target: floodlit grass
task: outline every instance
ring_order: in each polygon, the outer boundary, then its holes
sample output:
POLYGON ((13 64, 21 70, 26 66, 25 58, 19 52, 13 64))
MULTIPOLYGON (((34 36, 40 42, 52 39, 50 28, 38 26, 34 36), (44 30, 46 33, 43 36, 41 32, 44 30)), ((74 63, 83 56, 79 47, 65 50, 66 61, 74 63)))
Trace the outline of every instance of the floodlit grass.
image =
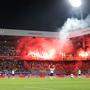
POLYGON ((50 78, 42 79, 38 78, 26 79, 28 78, 24 79, 17 79, 19 78, 13 79, 11 78, 7 79, 3 78, 5 79, 0 79, 0 90, 90 90, 90 79, 80 79, 82 78, 77 79, 69 78, 65 78, 61 79, 55 78, 51 80, 50 78))

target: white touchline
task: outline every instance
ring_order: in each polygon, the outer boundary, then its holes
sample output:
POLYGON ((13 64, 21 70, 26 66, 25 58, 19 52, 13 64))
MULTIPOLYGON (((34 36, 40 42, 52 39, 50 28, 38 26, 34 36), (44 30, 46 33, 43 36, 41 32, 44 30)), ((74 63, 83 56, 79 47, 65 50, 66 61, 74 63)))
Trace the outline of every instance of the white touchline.
MULTIPOLYGON (((49 88, 43 87, 45 88, 41 87, 43 88, 38 87, 34 87, 30 86, 31 87, 27 86, 24 86, 24 88, 29 88, 34 89, 45 90, 49 90, 47 89, 49 88)), ((50 90, 56 90, 54 89, 49 89, 50 90)))

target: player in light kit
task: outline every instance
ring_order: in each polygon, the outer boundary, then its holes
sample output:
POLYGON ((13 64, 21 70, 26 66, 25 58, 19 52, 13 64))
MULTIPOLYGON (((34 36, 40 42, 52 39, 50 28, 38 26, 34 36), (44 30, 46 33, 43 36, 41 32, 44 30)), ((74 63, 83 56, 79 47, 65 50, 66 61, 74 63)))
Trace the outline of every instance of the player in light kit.
POLYGON ((72 78, 74 78, 74 75, 72 74, 69 76, 72 78))
POLYGON ((12 75, 14 80, 15 78, 14 79, 15 74, 15 70, 12 70, 12 75))
POLYGON ((81 70, 79 68, 78 72, 78 76, 80 79, 81 75, 81 70))
POLYGON ((15 73, 14 69, 13 71, 12 69, 12 75, 16 74, 15 73))
POLYGON ((50 66, 49 64, 50 76, 51 80, 54 75, 55 69, 55 65, 51 64, 50 66))

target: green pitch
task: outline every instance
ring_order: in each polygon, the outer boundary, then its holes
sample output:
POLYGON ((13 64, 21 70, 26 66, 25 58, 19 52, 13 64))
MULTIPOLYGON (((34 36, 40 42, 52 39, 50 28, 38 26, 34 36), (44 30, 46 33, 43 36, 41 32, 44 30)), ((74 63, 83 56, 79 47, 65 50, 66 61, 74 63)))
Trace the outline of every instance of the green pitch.
POLYGON ((25 78, 27 79, 17 79, 19 78, 15 79, 9 78, 11 79, 0 79, 0 90, 90 90, 90 79, 80 79, 82 78, 77 79, 69 78, 65 78, 61 79, 55 78, 51 80, 50 78, 42 79, 38 78, 30 79, 25 78))

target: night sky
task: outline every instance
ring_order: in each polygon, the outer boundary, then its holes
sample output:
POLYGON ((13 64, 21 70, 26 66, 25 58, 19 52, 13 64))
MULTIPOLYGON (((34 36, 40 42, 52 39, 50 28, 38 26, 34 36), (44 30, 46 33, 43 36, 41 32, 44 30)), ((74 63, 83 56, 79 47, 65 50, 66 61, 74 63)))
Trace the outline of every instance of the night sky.
MULTIPOLYGON (((0 3, 0 26, 1 28, 12 29, 31 30, 48 31, 57 31, 58 28, 62 26, 67 19, 68 18, 74 17, 80 19, 80 15, 79 10, 76 9, 71 7, 69 3, 68 4, 68 0, 1 0, 0 3)), ((84 18, 89 14, 90 14, 90 0, 83 0, 83 9, 82 7, 84 18)))

